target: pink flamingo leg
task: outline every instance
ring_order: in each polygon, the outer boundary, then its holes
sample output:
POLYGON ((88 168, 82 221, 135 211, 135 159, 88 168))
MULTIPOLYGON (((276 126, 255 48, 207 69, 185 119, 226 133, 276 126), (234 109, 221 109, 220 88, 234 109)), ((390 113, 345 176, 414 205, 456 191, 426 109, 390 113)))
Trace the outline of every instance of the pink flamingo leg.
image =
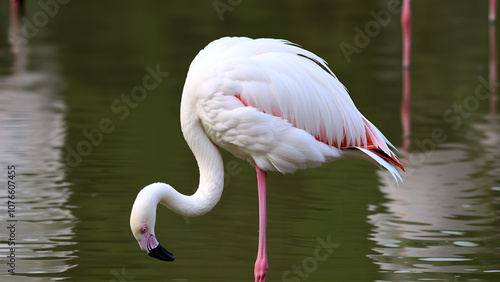
POLYGON ((11 0, 11 17, 13 21, 18 22, 22 15, 23 7, 23 1, 21 0, 11 0))
MULTIPOLYGON (((489 68, 490 74, 489 72, 490 93, 491 91, 490 98, 490 112, 493 116, 496 112, 496 106, 498 98, 497 67, 497 49, 496 30, 496 26, 494 20, 490 22, 489 32, 490 44, 490 61, 489 68)), ((490 3, 497 2, 492 0, 490 3)), ((496 11, 496 3, 494 8, 496 11)), ((490 20, 492 19, 490 13, 490 20)))
POLYGON ((268 268, 268 264, 266 246, 266 231, 267 221, 266 198, 266 183, 267 173, 263 170, 256 166, 258 186, 259 208, 259 236, 258 253, 257 258, 255 263, 254 274, 256 282, 261 282, 265 281, 266 276, 268 268))
POLYGON ((489 19, 492 23, 496 21, 496 11, 497 1, 495 0, 490 0, 489 11, 489 19))
POLYGON ((403 36, 403 67, 406 68, 410 67, 410 61, 411 39, 411 17, 410 0, 404 0, 402 8, 401 19, 402 28, 403 36))

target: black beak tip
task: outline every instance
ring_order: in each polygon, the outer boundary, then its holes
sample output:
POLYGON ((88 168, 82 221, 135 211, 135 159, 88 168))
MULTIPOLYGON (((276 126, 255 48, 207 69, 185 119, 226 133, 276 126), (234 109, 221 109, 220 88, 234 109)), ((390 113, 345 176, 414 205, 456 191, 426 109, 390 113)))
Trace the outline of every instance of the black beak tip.
POLYGON ((148 252, 148 255, 157 259, 164 261, 173 261, 175 260, 175 256, 160 245, 159 244, 156 248, 152 249, 148 252))

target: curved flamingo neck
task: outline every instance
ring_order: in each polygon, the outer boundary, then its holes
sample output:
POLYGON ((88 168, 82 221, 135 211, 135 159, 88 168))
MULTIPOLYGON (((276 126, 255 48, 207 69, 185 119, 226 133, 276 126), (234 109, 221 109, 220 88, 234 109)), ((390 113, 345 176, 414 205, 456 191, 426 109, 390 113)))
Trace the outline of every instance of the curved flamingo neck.
POLYGON ((145 187, 139 194, 136 202, 139 210, 143 208, 147 210, 154 211, 159 202, 175 212, 184 216, 197 216, 202 215, 210 211, 218 202, 222 194, 224 181, 224 170, 222 157, 219 150, 206 135, 202 127, 195 111, 195 104, 183 94, 183 100, 181 104, 181 127, 185 138, 196 159, 199 169, 199 185, 195 193, 189 196, 180 193, 168 184, 162 183, 154 183, 145 187))
POLYGON ((224 183, 224 170, 222 157, 219 150, 208 137, 204 131, 201 124, 197 113, 195 99, 190 95, 183 93, 181 104, 181 128, 185 139, 196 159, 199 169, 199 185, 195 193, 191 196, 187 196, 179 193, 173 189, 164 189, 160 195, 160 202, 175 212, 185 216, 196 216, 204 214, 210 211, 218 202, 222 194, 224 183))

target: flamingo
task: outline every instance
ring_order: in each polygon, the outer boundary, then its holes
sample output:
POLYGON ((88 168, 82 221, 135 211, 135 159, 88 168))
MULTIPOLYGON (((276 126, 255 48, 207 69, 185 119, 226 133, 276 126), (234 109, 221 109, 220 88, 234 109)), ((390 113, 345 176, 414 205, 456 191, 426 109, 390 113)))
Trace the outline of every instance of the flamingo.
POLYGON ((151 256, 164 261, 174 261, 174 255, 161 246, 155 236, 156 207, 160 203, 178 214, 189 217, 202 215, 210 211, 218 202, 223 191, 224 173, 223 162, 219 148, 223 148, 238 157, 246 160, 255 167, 257 175, 259 206, 259 232, 258 253, 254 268, 255 281, 265 281, 268 268, 266 245, 266 185, 267 171, 278 171, 282 173, 292 173, 298 169, 312 168, 345 157, 355 157, 367 160, 387 169, 397 181, 402 179, 396 167, 404 168, 389 147, 393 147, 380 131, 357 110, 346 89, 320 57, 286 40, 270 39, 253 39, 242 37, 225 37, 212 42, 197 54, 189 68, 181 99, 181 127, 185 140, 195 156, 200 172, 199 186, 193 195, 183 195, 166 183, 153 183, 143 188, 138 194, 133 205, 130 218, 130 227, 142 250, 151 256))

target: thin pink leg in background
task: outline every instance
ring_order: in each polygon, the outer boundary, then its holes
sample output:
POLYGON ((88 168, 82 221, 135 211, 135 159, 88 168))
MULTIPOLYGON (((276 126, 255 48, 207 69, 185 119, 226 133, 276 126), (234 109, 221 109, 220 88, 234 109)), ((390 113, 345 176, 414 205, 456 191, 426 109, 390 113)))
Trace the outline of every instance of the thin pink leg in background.
POLYGON ((410 67, 410 62, 411 40, 411 13, 410 0, 404 0, 402 8, 401 19, 403 38, 403 67, 406 68, 410 67))
POLYGON ((489 18, 490 22, 494 22, 496 21, 496 17, 497 1, 495 0, 490 0, 489 7, 489 18))
POLYGON ((489 35, 490 52, 489 73, 490 95, 490 112, 492 115, 496 114, 496 108, 498 96, 497 79, 497 53, 496 30, 496 0, 490 0, 490 13, 489 20, 490 18, 489 35))

